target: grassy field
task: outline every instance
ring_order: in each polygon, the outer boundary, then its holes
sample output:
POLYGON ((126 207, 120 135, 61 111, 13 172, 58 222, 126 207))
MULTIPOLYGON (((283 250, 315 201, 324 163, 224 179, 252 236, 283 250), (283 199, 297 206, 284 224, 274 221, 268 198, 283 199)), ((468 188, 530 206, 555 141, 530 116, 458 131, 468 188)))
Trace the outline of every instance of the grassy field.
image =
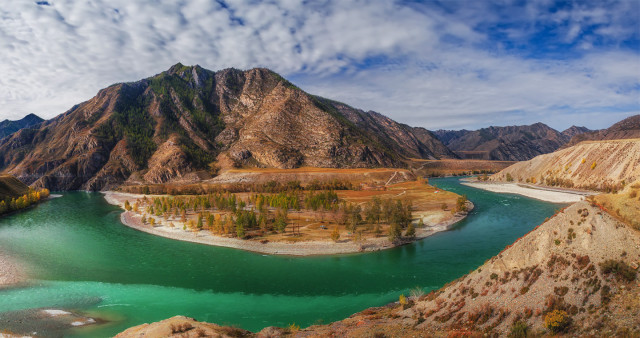
POLYGON ((627 185, 623 191, 613 194, 603 194, 595 196, 594 199, 597 203, 609 211, 609 213, 638 230, 640 230, 640 180, 639 180, 631 184, 627 185))
POLYGON ((410 163, 411 168, 416 175, 426 177, 470 174, 491 173, 497 172, 517 162, 511 161, 469 160, 462 160, 449 159, 443 160, 431 160, 413 159, 410 163))
POLYGON ((16 198, 25 194, 29 192, 29 187, 20 181, 16 178, 10 175, 0 174, 0 200, 16 198))

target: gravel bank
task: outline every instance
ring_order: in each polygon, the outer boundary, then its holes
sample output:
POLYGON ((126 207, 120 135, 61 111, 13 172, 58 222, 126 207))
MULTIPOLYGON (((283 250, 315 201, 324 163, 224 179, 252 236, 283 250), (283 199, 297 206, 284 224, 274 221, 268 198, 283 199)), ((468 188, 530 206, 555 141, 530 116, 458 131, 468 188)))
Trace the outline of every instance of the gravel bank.
POLYGON ((482 182, 462 182, 461 184, 476 188, 499 193, 508 193, 517 194, 536 199, 556 203, 574 203, 585 199, 585 194, 571 191, 559 191, 559 189, 546 189, 542 187, 531 188, 515 183, 497 183, 493 182, 489 183, 482 182))

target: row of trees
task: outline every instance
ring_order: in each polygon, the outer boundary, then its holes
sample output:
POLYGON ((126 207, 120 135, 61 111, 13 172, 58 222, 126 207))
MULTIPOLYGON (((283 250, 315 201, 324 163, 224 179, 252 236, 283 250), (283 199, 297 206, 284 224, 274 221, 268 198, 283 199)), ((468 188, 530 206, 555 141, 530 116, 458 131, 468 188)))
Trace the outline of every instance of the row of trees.
POLYGON ((17 198, 14 198, 0 201, 0 215, 6 213, 23 209, 28 207, 40 201, 49 197, 50 193, 48 189, 42 189, 38 190, 31 190, 26 194, 17 198))
POLYGON ((133 193, 149 195, 151 194, 166 195, 200 195, 218 193, 237 193, 244 192, 265 193, 269 194, 276 193, 296 191, 352 190, 359 190, 362 188, 358 185, 354 185, 349 182, 335 179, 330 181, 323 181, 315 180, 304 185, 299 181, 290 181, 282 183, 277 181, 271 181, 263 183, 250 184, 244 183, 235 183, 223 185, 211 184, 191 184, 179 185, 168 183, 162 184, 135 186, 128 186, 122 187, 122 191, 133 193))

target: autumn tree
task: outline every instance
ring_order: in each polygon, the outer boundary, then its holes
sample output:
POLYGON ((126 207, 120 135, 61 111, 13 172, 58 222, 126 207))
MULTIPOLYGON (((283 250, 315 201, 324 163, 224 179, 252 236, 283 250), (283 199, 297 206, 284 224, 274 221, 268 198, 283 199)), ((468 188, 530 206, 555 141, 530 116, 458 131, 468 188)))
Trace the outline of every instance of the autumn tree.
POLYGON ((330 235, 330 238, 335 242, 337 242, 339 240, 340 236, 339 230, 337 226, 336 225, 330 235))

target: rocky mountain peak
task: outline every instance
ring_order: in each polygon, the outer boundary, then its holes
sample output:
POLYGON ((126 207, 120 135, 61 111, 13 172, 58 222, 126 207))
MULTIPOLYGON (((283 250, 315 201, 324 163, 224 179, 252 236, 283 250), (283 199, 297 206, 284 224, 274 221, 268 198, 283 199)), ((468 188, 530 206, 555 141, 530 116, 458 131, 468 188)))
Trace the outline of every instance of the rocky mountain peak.
POLYGON ((368 113, 341 103, 308 94, 269 69, 256 68, 245 71, 231 68, 214 72, 198 66, 186 66, 178 62, 166 71, 140 81, 113 85, 100 91, 97 95, 35 129, 0 141, 0 170, 11 172, 26 183, 58 190, 86 189, 97 190, 112 188, 126 181, 157 183, 184 179, 193 173, 211 168, 250 167, 293 168, 303 166, 338 168, 381 167, 405 167, 407 158, 438 158, 447 149, 429 133, 421 133, 380 114, 368 113))

